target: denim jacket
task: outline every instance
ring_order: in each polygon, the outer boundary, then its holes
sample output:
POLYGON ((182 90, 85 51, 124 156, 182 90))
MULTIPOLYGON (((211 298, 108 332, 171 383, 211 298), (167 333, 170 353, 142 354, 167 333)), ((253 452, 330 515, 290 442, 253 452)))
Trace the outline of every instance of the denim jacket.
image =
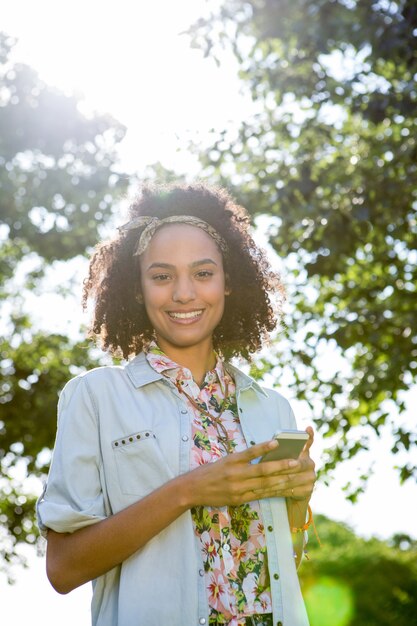
MULTIPOLYGON (((58 431, 48 481, 37 506, 39 528, 45 534, 49 527, 57 532, 73 532, 118 512, 142 498, 176 476, 189 471, 191 436, 191 421, 184 398, 167 379, 152 369, 142 352, 125 366, 111 366, 94 369, 71 380, 61 393, 58 405, 58 431)), ((193 528, 191 513, 187 511, 120 565, 93 581, 92 626, 207 626, 209 612, 199 546, 193 528)), ((284 497, 260 500, 265 529, 273 608, 274 626, 308 626, 308 620, 301 594, 293 556, 293 550, 284 497)), ((295 420, 288 402, 277 392, 263 388, 231 364, 226 364, 227 369, 236 382, 236 396, 243 433, 249 446, 268 440, 278 428, 295 428, 295 420)))

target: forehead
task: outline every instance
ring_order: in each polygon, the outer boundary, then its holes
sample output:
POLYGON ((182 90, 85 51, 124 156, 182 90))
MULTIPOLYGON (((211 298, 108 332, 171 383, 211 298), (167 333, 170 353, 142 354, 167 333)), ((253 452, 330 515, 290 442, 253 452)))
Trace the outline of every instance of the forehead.
POLYGON ((214 239, 202 229, 192 225, 186 224, 166 224, 157 230, 145 251, 141 257, 141 261, 146 262, 152 262, 156 260, 170 263, 193 260, 196 258, 209 257, 216 261, 222 260, 222 256, 214 239))

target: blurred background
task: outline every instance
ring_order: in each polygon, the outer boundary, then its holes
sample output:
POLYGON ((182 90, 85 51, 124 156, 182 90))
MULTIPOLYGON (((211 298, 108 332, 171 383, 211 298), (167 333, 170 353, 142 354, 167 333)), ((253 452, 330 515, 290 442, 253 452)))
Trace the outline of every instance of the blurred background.
POLYGON ((267 249, 274 267, 283 275, 288 294, 284 322, 268 345, 246 369, 290 398, 301 427, 313 423, 317 434, 314 454, 320 476, 312 502, 322 547, 312 533, 300 574, 312 626, 400 626, 415 623, 417 600, 416 374, 417 370, 416 298, 417 258, 417 2, 408 0, 195 0, 143 2, 18 0, 2 3, 0 21, 0 587, 2 624, 89 625, 90 584, 62 598, 51 589, 44 573, 44 546, 34 523, 34 503, 48 471, 55 434, 57 394, 67 380, 82 370, 111 361, 84 340, 85 315, 79 309, 88 256, 95 244, 122 223, 129 200, 143 181, 202 181, 226 186, 251 213, 256 240, 267 249))

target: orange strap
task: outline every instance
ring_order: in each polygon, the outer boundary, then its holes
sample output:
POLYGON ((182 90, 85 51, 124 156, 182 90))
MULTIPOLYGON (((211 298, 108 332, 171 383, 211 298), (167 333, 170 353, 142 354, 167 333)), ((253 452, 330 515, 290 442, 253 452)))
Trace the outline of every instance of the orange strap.
MULTIPOLYGON (((290 520, 290 527, 291 533, 298 533, 302 532, 307 531, 311 524, 312 525, 317 540, 320 546, 321 546, 321 542, 316 529, 313 517, 313 516, 312 510, 309 504, 308 507, 308 518, 304 525, 300 527, 293 527, 290 520)), ((295 499, 294 502, 298 502, 295 499)))
POLYGON ((300 527, 290 527, 291 532, 294 533, 302 532, 306 531, 313 522, 313 516, 311 507, 308 504, 308 518, 304 525, 300 527))

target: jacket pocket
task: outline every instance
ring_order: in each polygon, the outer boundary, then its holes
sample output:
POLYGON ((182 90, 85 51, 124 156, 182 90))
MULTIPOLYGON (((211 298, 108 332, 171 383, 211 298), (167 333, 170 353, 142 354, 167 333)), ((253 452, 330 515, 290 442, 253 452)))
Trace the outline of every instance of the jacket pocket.
POLYGON ((145 430, 127 435, 112 442, 112 446, 122 494, 144 497, 174 477, 164 458, 157 441, 155 434, 150 430, 145 430))

